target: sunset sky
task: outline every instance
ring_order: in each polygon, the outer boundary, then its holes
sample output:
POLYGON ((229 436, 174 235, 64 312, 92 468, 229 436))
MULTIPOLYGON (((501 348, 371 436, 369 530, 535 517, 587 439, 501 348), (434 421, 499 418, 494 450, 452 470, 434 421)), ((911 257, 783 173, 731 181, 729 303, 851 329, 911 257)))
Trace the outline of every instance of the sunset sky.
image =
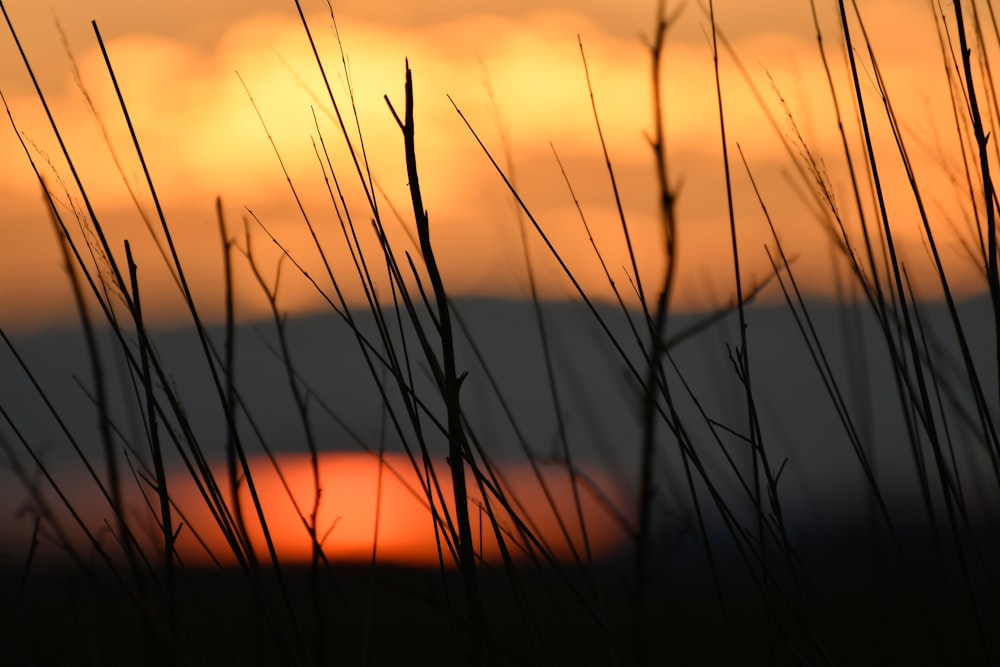
MULTIPOLYGON (((664 234, 649 134, 653 129, 649 38, 656 18, 654 0, 614 4, 605 0, 335 1, 336 25, 323 0, 303 0, 307 19, 355 148, 363 144, 382 221, 395 251, 418 258, 401 133, 383 97, 402 110, 405 62, 414 74, 418 166, 436 254, 450 296, 530 299, 528 259, 542 299, 561 302, 580 298, 456 111, 456 105, 502 167, 586 294, 599 301, 615 298, 576 207, 575 196, 615 284, 633 307, 635 282, 591 105, 581 45, 642 280, 651 299, 665 271, 664 234)), ((2 0, 118 263, 124 268, 126 240, 134 250, 146 323, 183 332, 190 319, 161 249, 165 239, 90 21, 100 28, 198 309, 209 323, 224 318, 223 246, 215 207, 219 197, 235 254, 235 314, 242 323, 270 315, 245 253, 250 252, 284 314, 329 312, 318 290, 271 243, 272 234, 329 298, 335 292, 288 182, 292 182, 347 300, 363 304, 362 287, 341 231, 317 145, 325 145, 382 298, 391 292, 367 203, 293 0, 126 2, 119 0, 2 0)), ((806 0, 717 0, 717 25, 740 59, 723 50, 719 64, 743 284, 763 283, 773 271, 766 251, 776 245, 739 154, 745 156, 800 285, 810 297, 835 298, 848 272, 817 213, 816 192, 827 187, 859 253, 863 244, 832 100, 806 0), (810 156, 817 172, 803 176, 796 165, 810 156)), ((860 77, 897 250, 919 297, 939 297, 925 238, 860 31, 866 29, 909 153, 953 291, 961 297, 985 292, 982 269, 970 255, 980 191, 965 184, 965 168, 976 171, 977 157, 961 150, 932 2, 867 0, 850 20, 862 69, 860 77)), ((11 117, 0 116, 0 330, 35 338, 38 367, 61 376, 47 385, 94 428, 91 400, 68 377, 82 377, 62 336, 78 315, 33 161, 88 265, 108 274, 84 202, 9 30, 0 24, 0 88, 11 117)), ((668 32, 662 84, 669 174, 677 199, 677 278, 671 305, 682 314, 718 307, 736 296, 710 21, 700 2, 689 2, 668 32)), ((634 471, 639 433, 635 397, 618 361, 603 367, 586 331, 565 320, 565 377, 545 379, 524 300, 521 314, 490 301, 478 340, 493 342, 492 368, 508 372, 533 444, 555 442, 556 386, 578 392, 566 438, 634 471)), ((296 362, 316 374, 346 420, 321 424, 326 483, 349 495, 325 497, 323 521, 332 522, 352 509, 330 554, 345 560, 365 560, 374 534, 375 496, 356 504, 352 482, 369 489, 380 470, 373 457, 360 457, 341 433, 347 422, 369 446, 384 440, 386 396, 359 381, 374 379, 352 345, 301 318, 302 340, 352 352, 327 369, 303 343, 296 362)), ((807 409, 806 385, 820 390, 803 347, 796 356, 771 320, 753 331, 777 396, 775 423, 794 422, 813 447, 801 489, 820 488, 836 501, 856 462, 837 471, 823 457, 833 450, 810 435, 840 432, 807 409)), ((301 425, 264 362, 263 341, 240 372, 247 411, 271 430, 291 472, 306 476, 301 425)), ((384 560, 434 564, 431 530, 411 538, 407 528, 430 515, 412 493, 412 471, 398 458, 400 473, 386 492, 384 560)), ((819 0, 822 32, 857 175, 868 179, 835 1, 819 0)), ((711 351, 721 365, 692 371, 724 415, 742 411, 742 395, 721 391, 732 375, 732 341, 720 340, 711 351)), ((0 385, 0 403, 36 430, 31 447, 63 441, 47 411, 28 411, 34 394, 12 381, 0 385)), ((263 459, 256 461, 279 525, 299 529, 288 543, 298 559, 310 552, 294 508, 263 459)), ((213 443, 223 444, 221 417, 207 377, 197 376, 184 400, 213 443)), ((596 546, 608 554, 624 541, 620 523, 591 498, 596 546)), ((486 407, 480 428, 494 447, 513 447, 499 412, 486 407)), ((875 415, 893 391, 874 382, 885 370, 849 378, 872 392, 875 415)), ((495 397, 475 367, 466 390, 475 410, 495 397)), ((613 501, 630 478, 609 469, 593 475, 613 501)), ((555 522, 533 514, 542 536, 559 542, 555 522)), ((190 348, 171 371, 197 373, 190 348)), ((513 487, 533 481, 526 468, 510 467, 513 487)), ((873 195, 864 191, 865 214, 877 225, 873 195)), ((773 283, 760 300, 782 299, 773 283)), ((552 553, 571 559, 565 539, 552 553)), ((198 497, 178 481, 178 498, 198 497)), ((902 425, 882 426, 895 442, 902 425)), ((84 479, 66 483, 85 496, 84 479)))
MULTIPOLYGON (((432 515, 422 486, 428 478, 419 478, 407 456, 387 453, 381 461, 370 453, 327 452, 320 459, 322 502, 317 518, 325 556, 334 562, 367 563, 373 558, 373 543, 377 541, 377 562, 434 568, 440 562, 432 515)), ((307 454, 279 456, 280 477, 267 457, 252 457, 250 463, 257 491, 266 501, 264 511, 272 537, 284 562, 309 563, 313 543, 303 525, 312 505, 312 468, 307 454)), ((584 539, 579 522, 575 522, 568 472, 556 465, 539 467, 564 523, 562 529, 531 468, 508 464, 497 471, 519 516, 554 557, 568 563, 583 550, 584 539)), ((176 525, 184 524, 175 548, 188 566, 208 566, 214 561, 233 567, 238 562, 192 478, 178 466, 169 477, 176 525)), ((591 469, 579 485, 589 547, 597 558, 606 556, 627 541, 620 519, 608 510, 608 503, 624 508, 626 498, 619 484, 606 473, 591 469)), ((93 527, 114 519, 94 485, 82 470, 61 477, 64 491, 70 494, 77 512, 93 527)), ((469 472, 470 512, 477 554, 492 565, 501 565, 501 556, 482 496, 469 472)), ((533 549, 493 496, 489 500, 514 560, 526 560, 533 549)), ((30 542, 31 523, 6 512, 0 516, 0 552, 30 542)), ((240 497, 247 511, 249 536, 259 559, 269 558, 260 524, 253 520, 252 500, 245 484, 240 497)), ((50 506, 75 548, 85 551, 91 548, 62 506, 56 501, 50 506)), ((20 486, 8 483, 0 492, 4 508, 26 506, 20 486)), ((143 546, 156 551, 155 540, 144 542, 156 529, 140 512, 135 513, 143 546)), ((126 502, 137 508, 143 505, 137 488, 126 484, 126 502)), ((447 484, 448 465, 442 460, 436 463, 438 479, 447 484)), ((454 515, 454 500, 445 492, 447 511, 454 515)), ((221 465, 214 471, 220 481, 226 478, 221 465)), ((43 550, 46 560, 55 555, 46 545, 43 550)), ((156 502, 146 488, 147 502, 156 502)), ((452 566, 452 560, 445 554, 445 565, 452 566)))
MULTIPOLYGON (((378 2, 351 0, 334 4, 373 177, 412 229, 400 134, 382 98, 385 93, 401 109, 405 58, 414 70, 419 171, 446 284, 454 295, 528 296, 518 218, 509 194, 446 97, 450 95, 503 165, 509 150, 518 191, 589 293, 600 298, 611 296, 552 153, 557 150, 615 280, 628 293, 627 258, 591 111, 577 35, 585 47, 597 105, 645 282, 658 283, 664 265, 651 153, 644 134, 652 128, 648 54, 642 42, 653 26, 653 2, 618 5, 598 1, 378 2)), ((98 21, 199 304, 213 318, 222 311, 221 252, 213 201, 221 195, 231 234, 242 240, 242 220, 250 209, 313 275, 321 275, 319 260, 242 79, 253 98, 328 249, 340 267, 347 258, 314 152, 314 112, 361 230, 373 252, 367 211, 291 0, 138 3, 113 0, 13 0, 5 3, 121 264, 124 238, 134 247, 150 318, 171 323, 182 307, 125 185, 130 184, 147 216, 154 212, 89 23, 98 21), (55 24, 58 19, 101 123, 88 109, 55 24), (101 133, 102 122, 125 174, 123 182, 101 133)), ((854 219, 830 101, 807 2, 721 0, 715 4, 718 21, 779 123, 776 132, 728 55, 723 54, 721 68, 744 278, 758 281, 769 274, 767 227, 735 148, 741 145, 803 284, 814 294, 833 294, 832 249, 818 222, 795 193, 814 186, 796 177, 779 132, 794 142, 797 129, 824 165, 842 210, 854 219)), ((668 38, 665 78, 665 114, 671 178, 679 188, 679 274, 675 305, 690 311, 730 300, 734 290, 708 18, 696 3, 688 3, 668 38)), ((961 201, 947 175, 961 172, 933 15, 927 3, 888 0, 863 3, 863 17, 905 132, 956 287, 968 294, 982 287, 952 228, 967 235, 968 195, 961 201)), ((7 117, 0 131, 0 326, 27 331, 73 318, 71 299, 40 189, 7 117)), ((6 27, 0 33, 0 91, 68 222, 82 204, 6 27)), ((916 266, 927 258, 921 234, 869 72, 864 79, 903 257, 916 266)), ((340 103, 348 110, 347 85, 325 2, 303 2, 340 103)), ((545 298, 573 298, 572 290, 532 231, 531 254, 545 298)), ((283 308, 299 313, 324 307, 312 288, 285 265, 279 292, 283 308)), ((837 82, 845 83, 844 59, 831 2, 819 2, 837 82)), ((238 314, 243 320, 261 314, 265 303, 239 261, 238 314)), ((252 245, 266 274, 274 278, 277 255, 256 225, 252 245)), ((399 249, 410 247, 384 200, 378 202, 399 249)), ((341 277, 351 299, 359 295, 350 269, 341 277)), ((844 87, 840 89, 846 118, 854 118, 844 87)))

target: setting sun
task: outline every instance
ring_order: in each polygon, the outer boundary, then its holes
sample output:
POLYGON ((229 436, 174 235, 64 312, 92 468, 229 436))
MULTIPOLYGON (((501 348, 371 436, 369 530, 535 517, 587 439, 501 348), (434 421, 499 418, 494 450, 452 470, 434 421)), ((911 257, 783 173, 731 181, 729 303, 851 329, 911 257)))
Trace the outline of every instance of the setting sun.
POLYGON ((0 631, 0 664, 296 665, 691 664, 1000 664, 1000 648, 991 630, 1000 614, 1000 260, 996 75, 1000 36, 991 0, 738 0, 615 2, 591 0, 0 0, 0 631))
MULTIPOLYGON (((321 499, 317 516, 317 531, 325 558, 333 564, 374 562, 415 567, 455 566, 445 535, 441 535, 441 556, 435 527, 423 483, 405 455, 387 455, 381 460, 373 455, 361 454, 324 454, 319 460, 321 499)), ((266 457, 254 458, 250 466, 270 535, 281 564, 310 564, 313 547, 308 528, 314 493, 312 463, 307 455, 282 455, 276 469, 266 457)), ((577 552, 584 558, 584 543, 568 472, 550 465, 541 467, 541 481, 528 466, 499 468, 506 493, 534 538, 547 547, 550 557, 569 563, 577 552), (559 515, 553 511, 541 484, 545 485, 559 515), (567 532, 561 532, 560 519, 567 532)), ((228 566, 237 562, 192 482, 179 476, 171 485, 171 494, 185 522, 176 546, 182 560, 191 565, 205 565, 217 561, 228 566)), ((591 555, 600 559, 623 545, 628 533, 619 516, 623 495, 607 476, 579 476, 577 481, 591 555)), ((469 500, 477 553, 485 563, 500 566, 500 551, 478 489, 469 500)), ((502 509, 495 497, 489 499, 511 556, 520 562, 532 556, 544 561, 548 556, 540 554, 502 509)), ((249 534, 258 559, 268 560, 265 540, 245 484, 241 498, 249 534)), ((433 467, 446 500, 447 512, 454 517, 447 466, 440 460, 433 467)), ((469 473, 470 489, 475 480, 469 473)), ((437 513, 445 511, 436 503, 437 513)))

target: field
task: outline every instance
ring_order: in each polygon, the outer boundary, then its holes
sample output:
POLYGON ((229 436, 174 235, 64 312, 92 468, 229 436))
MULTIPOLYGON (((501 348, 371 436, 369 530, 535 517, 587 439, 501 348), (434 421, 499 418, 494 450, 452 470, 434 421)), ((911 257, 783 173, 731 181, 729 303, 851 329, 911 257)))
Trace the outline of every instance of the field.
MULTIPOLYGON (((114 159, 97 168, 93 152, 75 151, 1 0, 18 59, 32 83, 31 133, 4 96, 18 161, 31 180, 59 262, 10 255, 25 274, 3 272, 0 355, 0 614, 0 662, 7 664, 993 664, 1000 659, 1000 435, 1000 266, 997 255, 994 122, 1000 115, 991 68, 1000 40, 991 2, 934 3, 924 16, 939 68, 916 88, 933 97, 933 124, 880 66, 879 37, 852 2, 801 3, 818 68, 806 87, 815 116, 801 117, 775 80, 763 91, 729 41, 716 7, 657 6, 645 43, 648 88, 618 106, 648 100, 644 170, 616 167, 582 37, 577 107, 590 124, 603 194, 575 186, 570 171, 585 160, 578 146, 550 156, 560 180, 541 182, 536 168, 518 171, 503 119, 505 100, 484 83, 496 127, 484 128, 451 96, 447 102, 467 148, 435 143, 438 120, 424 136, 420 63, 401 60, 392 87, 374 94, 387 126, 366 128, 370 86, 353 78, 349 33, 332 8, 295 3, 296 30, 314 74, 285 73, 312 99, 298 145, 269 121, 270 98, 238 76, 258 137, 293 213, 232 207, 217 197, 210 224, 194 225, 158 190, 157 151, 145 148, 143 116, 132 112, 133 75, 119 56, 136 46, 102 39, 75 78, 114 159), (670 60, 672 30, 697 11, 705 31, 700 65, 711 100, 715 184, 688 183, 667 119, 684 114, 683 63, 670 60), (754 168, 760 137, 744 135, 749 109, 726 103, 734 95, 750 100, 779 147, 782 163, 754 168), (54 274, 76 318, 29 326, 54 274), (102 202, 94 168, 118 172, 130 195, 128 215, 102 202), (489 173, 494 200, 434 173, 434 169, 489 173), (519 277, 519 293, 488 273, 502 264, 519 277), (684 216, 715 206, 713 227, 688 224, 684 216), (546 220, 558 197, 577 219, 546 220), (88 85, 94 70, 104 77, 93 103, 88 85), (498 218, 508 227, 503 238, 485 224, 498 218), (816 118, 830 125, 814 145, 816 118)), ((205 179, 172 175, 164 192, 202 191, 205 179)), ((23 214, 10 207, 0 225, 14 248, 23 214)), ((190 128, 205 156, 223 148, 190 128)), ((228 193, 237 177, 231 165, 217 175, 228 193)))

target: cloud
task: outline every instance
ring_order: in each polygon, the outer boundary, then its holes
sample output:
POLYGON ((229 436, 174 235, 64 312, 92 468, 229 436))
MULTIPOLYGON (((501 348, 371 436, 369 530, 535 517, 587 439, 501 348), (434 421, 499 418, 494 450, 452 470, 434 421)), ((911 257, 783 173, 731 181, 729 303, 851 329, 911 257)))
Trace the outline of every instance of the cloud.
MULTIPOLYGON (((383 97, 401 109, 404 59, 414 70, 419 175, 449 284, 458 293, 527 294, 516 206, 449 99, 453 100, 501 164, 515 177, 520 193, 590 290, 611 296, 551 149, 556 149, 619 284, 627 284, 627 252, 597 134, 578 39, 583 44, 599 117, 647 279, 657 281, 665 263, 648 135, 652 122, 648 54, 639 39, 603 22, 600 8, 528 10, 514 2, 505 10, 428 14, 419 20, 376 20, 370 11, 339 10, 337 25, 346 57, 346 71, 329 15, 315 14, 310 19, 330 85, 359 156, 358 123, 372 175, 404 220, 400 226, 379 196, 391 233, 408 248, 404 227, 411 224, 401 138, 383 97)), ((334 257, 350 262, 324 178, 327 150, 369 252, 378 252, 358 177, 302 27, 290 12, 238 14, 228 4, 213 18, 237 17, 208 42, 176 28, 130 30, 127 15, 107 40, 110 57, 177 243, 188 252, 192 277, 207 303, 222 303, 214 198, 221 195, 234 235, 250 210, 313 272, 323 270, 282 170, 284 164, 310 217, 322 224, 334 257)), ((820 289, 829 279, 829 250, 825 233, 796 199, 820 186, 810 174, 793 189, 785 181, 805 141, 845 212, 851 203, 832 103, 807 13, 769 24, 720 2, 719 20, 762 97, 770 119, 731 59, 723 55, 721 69, 729 146, 748 268, 766 276, 768 233, 735 148, 739 143, 792 252, 809 254, 806 282, 820 289)), ((669 35, 664 82, 664 113, 673 184, 679 186, 683 280, 702 285, 706 270, 724 298, 732 282, 714 71, 704 18, 690 9, 669 35)), ((165 318, 178 316, 168 275, 132 201, 131 189, 147 217, 154 218, 152 202, 100 53, 89 47, 76 55, 82 79, 121 166, 120 174, 102 132, 70 73, 41 82, 84 182, 118 252, 125 237, 130 239, 165 318)), ((929 52, 916 57, 892 27, 905 19, 925 42, 934 38, 933 23, 914 9, 885 2, 865 5, 865 21, 879 50, 879 63, 913 136, 923 141, 921 180, 931 198, 945 203, 955 198, 931 140, 948 142, 946 81, 929 52)), ((0 281, 22 285, 16 296, 0 297, 11 317, 34 321, 61 317, 69 302, 38 187, 14 134, 8 127, 0 133, 0 184, 11 218, 33 222, 5 225, 6 248, 33 248, 32 261, 4 262, 0 281)), ((3 86, 15 120, 67 216, 84 208, 33 92, 12 76, 3 86)), ((876 145, 892 195, 908 217, 914 210, 885 120, 875 120, 876 145)), ((307 281, 287 279, 282 288, 289 309, 320 307, 322 300, 307 281)), ((844 116, 850 125, 849 85, 830 23, 826 31, 844 116)), ((543 295, 573 296, 555 265, 541 268, 543 295)), ((896 231, 921 256, 921 228, 907 223, 896 231)), ((870 71, 863 84, 874 118, 882 118, 870 71)), ((255 247, 276 264, 277 254, 258 229, 255 247)), ((544 262, 549 252, 532 231, 532 261, 544 262)), ((687 308, 707 305, 687 296, 701 290, 684 289, 678 298, 687 308)), ((861 154, 856 128, 847 128, 856 160, 861 154)), ((247 317, 260 311, 260 301, 247 296, 247 317)))

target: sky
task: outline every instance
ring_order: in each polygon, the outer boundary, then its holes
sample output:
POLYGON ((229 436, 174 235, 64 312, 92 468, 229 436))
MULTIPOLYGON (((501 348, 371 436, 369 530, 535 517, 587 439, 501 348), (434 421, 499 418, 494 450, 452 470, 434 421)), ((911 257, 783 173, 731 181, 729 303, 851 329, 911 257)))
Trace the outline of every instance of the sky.
MULTIPOLYGON (((446 286, 453 295, 530 296, 519 209, 457 111, 458 107, 511 178, 524 201, 588 294, 601 300, 613 297, 556 159, 557 154, 616 285, 635 304, 628 255, 590 103, 580 43, 585 52, 594 98, 643 280, 658 285, 666 263, 649 135, 652 125, 648 40, 654 20, 654 3, 630 3, 625 10, 598 1, 499 2, 338 2, 333 5, 340 45, 325 1, 302 2, 339 104, 349 111, 351 89, 387 232, 400 250, 414 250, 401 135, 382 96, 402 108, 404 61, 413 69, 420 179, 446 286)), ((161 323, 182 322, 184 307, 140 213, 156 221, 152 204, 89 21, 98 23, 199 307, 211 319, 222 316, 222 250, 214 201, 220 196, 230 235, 246 250, 245 228, 258 265, 289 313, 311 312, 326 307, 313 286, 280 258, 264 227, 315 277, 323 268, 281 168, 283 163, 335 267, 349 261, 314 150, 323 137, 368 252, 377 252, 366 207, 292 0, 138 3, 109 0, 6 1, 5 5, 120 264, 126 238, 135 254, 148 319, 161 323)), ((722 53, 720 67, 742 276, 751 285, 772 273, 765 245, 775 246, 738 151, 744 154, 802 286, 813 296, 836 293, 835 251, 806 198, 819 187, 796 174, 785 140, 798 160, 808 145, 850 226, 857 223, 808 3, 720 1, 715 4, 717 22, 764 101, 762 107, 731 56, 722 53)), ((13 120, 0 122, 0 231, 0 325, 22 332, 71 322, 75 310, 46 207, 19 137, 23 138, 77 239, 86 239, 82 202, 7 29, 0 31, 0 86, 13 120)), ((668 32, 663 83, 669 174, 678 194, 678 276, 672 304, 681 311, 710 308, 734 297, 734 277, 709 22, 699 3, 687 3, 668 32)), ((862 16, 907 138, 953 285, 962 294, 983 291, 975 264, 963 251, 970 205, 950 176, 962 171, 930 4, 882 0, 864 3, 862 16)), ((884 115, 875 108, 873 128, 900 253, 911 267, 928 267, 925 242, 884 115)), ((528 252, 543 299, 578 298, 535 231, 528 229, 528 252)), ((820 2, 820 16, 855 155, 858 147, 832 2, 820 2)), ((266 312, 266 301, 244 258, 236 267, 237 317, 249 320, 266 312)), ((337 274, 350 300, 362 298, 351 265, 337 274)), ((931 271, 912 270, 920 294, 935 296, 931 271)), ((862 74, 867 104, 879 104, 871 70, 862 74)))
MULTIPOLYGON (((322 500, 317 517, 326 558, 339 563, 369 563, 373 557, 373 542, 377 542, 376 558, 379 563, 434 568, 440 563, 433 518, 423 491, 424 482, 403 454, 386 454, 380 459, 371 453, 326 452, 320 457, 322 500)), ((308 454, 285 454, 278 457, 281 475, 265 456, 250 457, 256 492, 266 500, 264 511, 272 539, 283 562, 310 563, 312 542, 302 523, 312 505, 312 469, 308 454)), ((193 479, 178 466, 169 476, 175 526, 184 523, 175 546, 186 566, 206 567, 216 563, 234 568, 239 563, 193 479)), ((583 551, 584 537, 579 523, 565 518, 561 527, 548 497, 544 496, 533 471, 527 466, 507 465, 497 471, 504 481, 504 489, 522 518, 557 560, 571 563, 575 550, 583 551)), ((590 468, 579 488, 587 540, 594 557, 605 557, 627 541, 620 518, 609 512, 609 503, 623 507, 625 496, 619 484, 604 472, 590 468)), ((21 512, 0 515, 0 563, 6 565, 10 550, 31 541, 31 522, 25 519, 28 504, 17 484, 6 484, 0 492, 5 507, 23 508, 21 512)), ((74 510, 91 526, 100 526, 111 517, 91 479, 78 467, 76 474, 62 476, 62 484, 74 500, 74 510)), ((469 472, 470 507, 477 554, 492 565, 502 566, 502 557, 490 523, 485 519, 483 497, 469 472)), ((569 474, 558 465, 541 466, 540 471, 561 518, 574 516, 569 474)), ((507 546, 516 561, 527 560, 531 549, 508 514, 499 507, 493 511, 509 540, 507 546)), ((48 507, 74 547, 85 552, 92 547, 61 504, 54 498, 48 507)), ((155 552, 155 526, 138 509, 135 514, 138 537, 143 547, 155 552)), ((254 551, 261 560, 269 558, 261 525, 251 519, 247 523, 254 551)), ((144 488, 145 501, 135 485, 124 486, 126 504, 137 508, 156 499, 144 488)), ((436 465, 438 479, 445 483, 450 471, 443 460, 436 465)), ((244 484, 240 494, 244 509, 253 507, 252 497, 244 484)), ((43 546, 45 562, 58 564, 58 554, 43 546)), ((444 493, 448 513, 454 514, 454 501, 444 493)), ((223 465, 213 471, 219 480, 227 479, 223 465)), ((111 536, 100 536, 106 549, 111 536)))

